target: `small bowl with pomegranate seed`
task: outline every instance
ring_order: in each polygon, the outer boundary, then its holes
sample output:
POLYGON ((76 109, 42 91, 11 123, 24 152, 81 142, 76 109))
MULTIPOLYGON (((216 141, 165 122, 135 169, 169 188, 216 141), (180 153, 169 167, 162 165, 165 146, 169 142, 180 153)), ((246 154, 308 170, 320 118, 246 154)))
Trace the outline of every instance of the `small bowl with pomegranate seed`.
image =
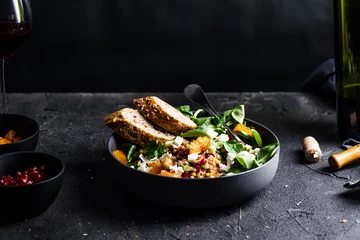
POLYGON ((37 147, 39 135, 39 124, 33 119, 29 117, 24 115, 14 114, 0 114, 0 154, 4 154, 13 152, 24 151, 34 151, 37 147))
POLYGON ((35 217, 41 214, 48 209, 57 197, 60 191, 64 177, 65 166, 63 162, 54 156, 48 154, 28 151, 24 152, 8 153, 0 156, 0 202, 1 206, 6 206, 0 211, 0 215, 14 219, 35 217))

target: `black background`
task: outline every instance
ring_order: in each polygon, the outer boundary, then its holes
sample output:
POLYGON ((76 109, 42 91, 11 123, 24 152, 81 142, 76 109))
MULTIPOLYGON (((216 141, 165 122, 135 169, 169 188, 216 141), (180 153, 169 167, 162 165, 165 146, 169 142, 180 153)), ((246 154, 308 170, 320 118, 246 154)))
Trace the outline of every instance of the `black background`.
POLYGON ((332 1, 324 0, 185 0, 179 1, 161 0, 157 1, 137 0, 66 0, 58 1, 32 0, 34 19, 33 32, 28 43, 6 62, 6 79, 8 92, 29 92, 33 91, 64 92, 74 91, 87 92, 167 91, 180 92, 187 83, 197 83, 202 85, 206 91, 299 91, 302 83, 316 67, 333 55, 333 18, 332 1))

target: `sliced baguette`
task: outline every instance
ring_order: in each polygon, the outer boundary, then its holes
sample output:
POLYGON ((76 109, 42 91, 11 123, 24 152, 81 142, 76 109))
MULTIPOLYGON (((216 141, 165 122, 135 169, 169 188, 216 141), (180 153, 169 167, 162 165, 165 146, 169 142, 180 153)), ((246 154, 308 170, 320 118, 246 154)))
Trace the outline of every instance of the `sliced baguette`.
POLYGON ((164 101, 154 96, 146 96, 148 97, 138 98, 134 99, 133 101, 136 107, 139 111, 142 114, 148 119, 155 123, 155 124, 176 135, 180 135, 182 133, 192 129, 196 128, 197 126, 191 119, 183 114, 178 110, 164 101))
POLYGON ((162 129, 143 117, 138 110, 129 108, 124 108, 105 117, 104 120, 107 126, 111 128, 115 132, 119 135, 128 140, 138 145, 143 146, 150 141, 157 140, 163 143, 176 137, 162 129))

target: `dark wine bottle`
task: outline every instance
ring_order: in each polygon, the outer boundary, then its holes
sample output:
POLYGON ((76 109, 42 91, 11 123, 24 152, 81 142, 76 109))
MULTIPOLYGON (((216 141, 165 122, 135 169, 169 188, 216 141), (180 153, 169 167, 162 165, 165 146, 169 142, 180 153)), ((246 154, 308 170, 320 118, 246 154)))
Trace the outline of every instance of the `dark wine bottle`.
POLYGON ((337 121, 339 136, 344 140, 349 138, 353 138, 360 141, 360 27, 360 0, 334 0, 334 16, 335 50, 336 74, 336 83, 337 121))

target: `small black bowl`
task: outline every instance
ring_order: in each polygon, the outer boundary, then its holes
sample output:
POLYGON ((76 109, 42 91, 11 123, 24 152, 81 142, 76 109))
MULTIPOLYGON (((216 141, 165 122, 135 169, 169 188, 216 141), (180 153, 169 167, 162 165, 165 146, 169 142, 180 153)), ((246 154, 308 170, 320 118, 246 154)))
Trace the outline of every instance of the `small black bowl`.
POLYGON ((4 137, 8 131, 12 129, 16 131, 16 136, 20 136, 22 140, 16 143, 6 144, 0 145, 0 154, 3 154, 20 151, 34 151, 37 147, 39 135, 39 124, 33 119, 23 115, 13 114, 0 114, 0 137, 4 137))
POLYGON ((0 215, 12 219, 31 218, 40 215, 50 207, 58 195, 64 179, 65 165, 60 159, 48 154, 36 152, 18 152, 2 155, 0 157, 0 177, 5 175, 16 176, 17 171, 23 172, 30 167, 42 165, 45 165, 46 179, 30 185, 16 186, 0 186, 0 204, 1 208, 0 215))

